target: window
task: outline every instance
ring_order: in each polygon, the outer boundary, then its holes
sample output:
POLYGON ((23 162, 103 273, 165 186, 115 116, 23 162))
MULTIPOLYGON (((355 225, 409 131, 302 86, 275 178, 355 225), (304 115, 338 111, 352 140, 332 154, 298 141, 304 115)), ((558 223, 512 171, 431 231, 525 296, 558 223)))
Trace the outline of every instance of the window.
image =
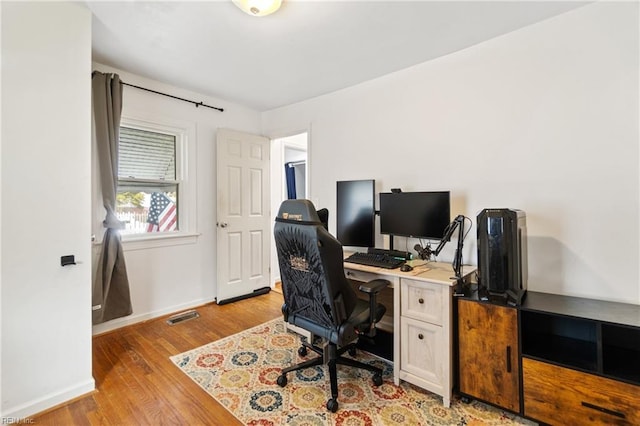
POLYGON ((122 235, 175 232, 180 230, 182 208, 180 195, 183 188, 182 171, 179 166, 183 143, 183 135, 178 131, 169 131, 131 125, 127 124, 122 125, 120 129, 117 194, 116 195, 116 214, 119 220, 125 223, 125 229, 121 231, 122 235))

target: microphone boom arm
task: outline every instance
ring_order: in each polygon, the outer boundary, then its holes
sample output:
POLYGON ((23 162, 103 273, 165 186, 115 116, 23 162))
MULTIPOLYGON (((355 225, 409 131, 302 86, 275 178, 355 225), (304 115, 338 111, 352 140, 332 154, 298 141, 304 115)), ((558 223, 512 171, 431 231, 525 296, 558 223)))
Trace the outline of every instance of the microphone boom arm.
POLYGON ((459 228, 457 246, 454 258, 452 264, 453 270, 457 279, 461 279, 462 254, 464 234, 464 225, 465 217, 462 215, 458 215, 448 226, 443 237, 435 250, 430 253, 437 257, 446 244, 451 238, 454 232, 459 228))

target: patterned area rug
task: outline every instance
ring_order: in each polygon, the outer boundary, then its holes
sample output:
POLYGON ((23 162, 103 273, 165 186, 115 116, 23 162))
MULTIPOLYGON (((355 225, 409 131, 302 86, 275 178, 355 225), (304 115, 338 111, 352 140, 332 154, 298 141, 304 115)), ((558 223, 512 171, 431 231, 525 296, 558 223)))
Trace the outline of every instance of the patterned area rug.
MULTIPOLYGON (((275 383, 282 368, 305 360, 296 353, 301 344, 299 336, 286 330, 282 319, 277 319, 240 333, 172 357, 171 361, 246 425, 323 425, 483 425, 534 424, 479 402, 466 404, 454 398, 450 408, 443 408, 442 398, 403 382, 400 386, 393 385, 393 364, 364 352, 358 352, 357 359, 382 367, 384 384, 376 388, 372 383, 371 373, 344 366, 338 366, 339 408, 335 414, 330 412, 324 407, 331 394, 327 367, 317 367, 287 374, 288 384, 283 389, 275 383)), ((312 351, 307 357, 317 356, 312 351)))

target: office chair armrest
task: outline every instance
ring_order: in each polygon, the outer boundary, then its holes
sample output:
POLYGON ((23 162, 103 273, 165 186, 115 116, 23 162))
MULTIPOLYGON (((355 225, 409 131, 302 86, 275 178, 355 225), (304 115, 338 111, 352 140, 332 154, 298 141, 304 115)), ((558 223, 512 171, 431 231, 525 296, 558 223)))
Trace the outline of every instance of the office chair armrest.
POLYGON ((375 279, 365 283, 364 283, 359 286, 359 290, 365 293, 372 294, 370 293, 376 294, 385 288, 390 285, 390 281, 382 279, 375 279))
POLYGON ((376 333, 375 324, 379 317, 383 315, 386 310, 384 306, 379 306, 377 302, 377 296, 379 292, 390 285, 390 281, 383 279, 375 279, 359 285, 359 290, 369 295, 369 318, 367 328, 359 330, 359 334, 363 334, 369 337, 374 337, 376 333))

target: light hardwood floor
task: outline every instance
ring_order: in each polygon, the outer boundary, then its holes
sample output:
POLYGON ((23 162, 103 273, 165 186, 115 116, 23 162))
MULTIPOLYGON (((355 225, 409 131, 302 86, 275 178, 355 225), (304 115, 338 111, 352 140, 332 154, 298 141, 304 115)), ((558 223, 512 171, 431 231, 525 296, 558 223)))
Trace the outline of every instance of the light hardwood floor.
POLYGON ((58 425, 242 425, 231 414, 183 373, 170 361, 169 357, 203 345, 281 316, 282 295, 272 290, 267 294, 221 306, 210 304, 196 308, 201 317, 170 326, 166 322, 167 317, 160 318, 122 328, 93 338, 93 373, 97 390, 66 404, 32 417, 35 424, 58 425))

